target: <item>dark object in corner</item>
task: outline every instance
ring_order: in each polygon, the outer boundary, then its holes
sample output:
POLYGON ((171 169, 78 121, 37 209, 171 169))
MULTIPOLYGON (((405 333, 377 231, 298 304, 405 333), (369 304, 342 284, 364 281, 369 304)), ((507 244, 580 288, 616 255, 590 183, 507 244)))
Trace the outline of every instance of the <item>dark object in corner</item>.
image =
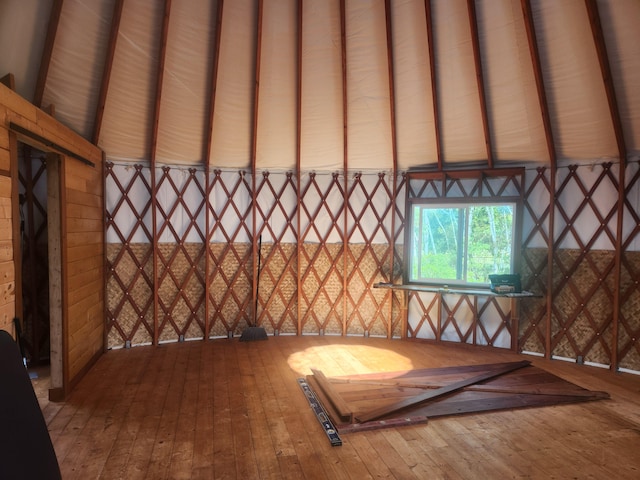
POLYGON ((8 332, 0 329, 0 479, 36 479, 41 480, 62 479, 58 463, 45 421, 27 371, 23 363, 19 348, 8 332))
POLYGON ((240 341, 250 341, 267 340, 268 338, 265 329, 261 327, 251 326, 244 329, 239 340, 240 341))

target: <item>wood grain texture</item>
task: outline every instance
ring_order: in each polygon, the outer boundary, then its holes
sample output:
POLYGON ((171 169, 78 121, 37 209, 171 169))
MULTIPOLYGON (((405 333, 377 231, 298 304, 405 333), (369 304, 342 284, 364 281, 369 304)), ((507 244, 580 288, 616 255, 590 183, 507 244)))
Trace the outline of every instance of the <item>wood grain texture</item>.
POLYGON ((385 339, 345 337, 278 336, 264 342, 240 343, 237 339, 179 343, 107 352, 79 383, 65 403, 44 405, 43 409, 65 479, 96 478, 302 478, 321 479, 400 478, 415 479, 434 478, 463 479, 492 478, 601 478, 636 479, 640 463, 637 453, 640 438, 640 378, 627 374, 614 374, 606 370, 504 352, 385 339), (584 388, 610 392, 610 400, 441 418, 422 424, 342 435, 343 446, 331 447, 295 380, 317 367, 331 377, 426 368, 508 362, 525 360, 584 388))

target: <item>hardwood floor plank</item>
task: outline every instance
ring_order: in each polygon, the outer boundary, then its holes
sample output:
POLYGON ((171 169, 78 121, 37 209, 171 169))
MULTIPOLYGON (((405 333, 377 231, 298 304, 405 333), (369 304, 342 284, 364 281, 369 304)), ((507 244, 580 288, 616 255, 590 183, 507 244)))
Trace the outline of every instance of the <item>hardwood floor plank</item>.
POLYGON ((611 478, 636 480, 640 471, 640 378, 627 374, 617 374, 579 365, 469 347, 437 346, 420 342, 348 337, 279 337, 263 342, 240 342, 236 339, 180 343, 107 352, 85 376, 65 403, 45 404, 46 419, 64 478, 143 479, 183 478, 248 479, 304 478, 308 479, 425 478, 469 479, 484 478, 611 478), (429 423, 342 435, 343 446, 332 447, 296 381, 317 368, 330 377, 450 366, 508 362, 530 359, 533 364, 584 388, 609 392, 610 399, 593 402, 430 419, 429 423))

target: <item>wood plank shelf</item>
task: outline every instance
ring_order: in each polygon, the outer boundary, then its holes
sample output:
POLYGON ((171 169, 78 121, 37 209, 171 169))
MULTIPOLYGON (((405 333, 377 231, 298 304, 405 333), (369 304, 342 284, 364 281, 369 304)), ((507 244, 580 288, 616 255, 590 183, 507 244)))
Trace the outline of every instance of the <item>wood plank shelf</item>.
MULTIPOLYGON (((442 307, 445 301, 444 296, 449 295, 455 295, 474 298, 468 303, 472 305, 473 315, 472 325, 469 331, 473 332, 471 344, 477 345, 476 334, 478 328, 487 335, 479 315, 477 297, 500 298, 507 298, 510 302, 510 308, 508 313, 501 318, 510 336, 510 349, 517 352, 519 347, 518 342, 519 300, 529 298, 541 298, 542 296, 531 291, 513 292, 495 292, 488 288, 451 288, 445 285, 397 284, 380 282, 373 285, 374 288, 390 289, 401 293, 402 339, 412 338, 409 329, 409 301, 413 294, 430 293, 437 296, 437 322, 435 326, 435 341, 442 342, 443 324, 453 318, 456 309, 445 318, 442 312, 442 307)), ((495 346, 492 341, 488 341, 488 346, 495 346)), ((460 343, 467 343, 461 338, 460 343)))

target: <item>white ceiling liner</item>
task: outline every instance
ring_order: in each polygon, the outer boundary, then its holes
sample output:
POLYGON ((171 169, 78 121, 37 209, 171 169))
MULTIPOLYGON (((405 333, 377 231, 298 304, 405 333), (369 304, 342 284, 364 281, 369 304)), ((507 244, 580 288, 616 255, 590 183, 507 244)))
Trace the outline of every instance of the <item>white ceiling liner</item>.
POLYGON ((253 106, 255 91, 254 81, 257 20, 257 0, 235 0, 225 2, 222 20, 220 54, 218 69, 211 151, 211 165, 218 167, 249 168, 251 163, 252 141, 251 135, 253 120, 253 106))
MULTIPOLYGON (((260 77, 256 84, 258 0, 228 0, 224 2, 209 164, 215 168, 251 168, 256 90, 258 84, 256 163, 258 169, 295 169, 299 127, 301 169, 330 171, 344 168, 344 132, 349 170, 389 170, 396 151, 399 169, 435 165, 437 151, 424 0, 390 0, 393 83, 389 76, 385 0, 345 0, 346 48, 346 92, 343 88, 340 0, 263 0, 260 77), (302 4, 302 64, 298 65, 299 51, 298 4, 302 4), (348 111, 342 112, 345 93, 348 111)), ((160 164, 203 165, 207 144, 216 45, 218 0, 175 0, 171 2, 162 90, 157 92, 164 1, 125 0, 98 143, 110 160, 148 162, 153 156, 160 164), (152 148, 156 101, 159 100, 157 142, 152 148)), ((530 0, 558 161, 566 162, 617 158, 618 150, 606 92, 584 0, 530 0)), ((550 161, 520 0, 475 0, 491 150, 495 164, 550 161)), ((93 135, 115 0, 64 0, 43 95, 43 107, 54 104, 57 118, 90 140, 93 135)), ((477 82, 467 0, 432 0, 436 89, 444 166, 468 162, 488 162, 477 82)), ((597 0, 629 158, 640 158, 640 3, 636 0, 597 0)), ((3 0, 0 4, 0 76, 13 72, 18 93, 33 100, 37 75, 53 0, 3 0)))
POLYGON ((342 58, 340 24, 340 11, 339 0, 312 0, 304 3, 303 14, 302 71, 301 167, 304 170, 337 170, 343 168, 344 144, 342 79, 342 58))

